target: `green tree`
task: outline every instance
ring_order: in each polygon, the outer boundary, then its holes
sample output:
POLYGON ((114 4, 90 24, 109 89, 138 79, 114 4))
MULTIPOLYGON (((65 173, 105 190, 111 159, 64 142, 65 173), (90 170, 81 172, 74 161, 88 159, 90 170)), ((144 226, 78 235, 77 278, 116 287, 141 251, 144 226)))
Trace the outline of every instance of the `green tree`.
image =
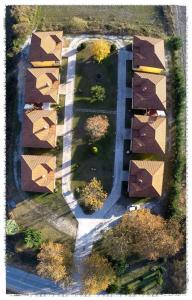
POLYGON ((43 240, 42 239, 41 232, 32 228, 29 228, 25 230, 24 235, 24 242, 28 248, 33 248, 38 249, 41 244, 43 240))
POLYGON ((106 96, 105 88, 99 85, 94 85, 96 86, 92 86, 90 90, 91 98, 90 102, 92 103, 97 102, 103 102, 105 100, 106 96))

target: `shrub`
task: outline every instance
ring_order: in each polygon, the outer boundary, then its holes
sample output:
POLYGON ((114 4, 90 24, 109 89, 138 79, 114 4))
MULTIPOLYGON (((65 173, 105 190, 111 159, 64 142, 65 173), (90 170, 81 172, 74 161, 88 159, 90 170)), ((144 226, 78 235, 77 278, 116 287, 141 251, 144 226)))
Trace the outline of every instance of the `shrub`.
POLYGON ((86 48, 86 43, 82 42, 84 43, 81 43, 77 48, 78 53, 79 52, 84 49, 86 48))
POLYGON ((75 31, 82 32, 86 30, 88 26, 87 21, 81 18, 77 17, 73 17, 69 22, 67 27, 68 27, 70 31, 74 33, 75 31))
POLYGON ((32 228, 29 228, 25 230, 24 235, 24 241, 27 247, 29 248, 33 248, 38 249, 42 242, 42 239, 41 232, 32 228))
POLYGON ((89 102, 93 103, 99 101, 101 102, 105 100, 106 95, 105 90, 105 88, 99 85, 94 85, 96 86, 92 86, 90 91, 91 95, 91 101, 89 102))
POLYGON ((86 121, 85 126, 85 130, 87 134, 91 140, 92 141, 97 141, 104 137, 106 135, 109 125, 109 121, 107 116, 105 115, 96 115, 98 116, 89 117, 86 121))
POLYGON ((15 220, 9 219, 10 220, 6 220, 6 234, 9 235, 13 235, 19 232, 20 231, 20 227, 19 226, 16 222, 15 220))
POLYGON ((182 41, 180 37, 174 36, 169 39, 167 45, 168 43, 168 48, 173 51, 175 51, 179 50, 182 46, 182 41))
POLYGON ((113 53, 117 51, 117 47, 116 44, 112 44, 110 48, 110 53, 113 53))
POLYGON ((91 148, 91 152, 94 154, 98 154, 98 147, 94 146, 91 148))

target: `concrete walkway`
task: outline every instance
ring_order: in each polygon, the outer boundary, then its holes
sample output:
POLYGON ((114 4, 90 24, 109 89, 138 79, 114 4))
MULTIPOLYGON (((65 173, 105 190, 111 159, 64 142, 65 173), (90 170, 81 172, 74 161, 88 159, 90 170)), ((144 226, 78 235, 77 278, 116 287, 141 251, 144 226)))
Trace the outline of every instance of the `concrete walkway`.
MULTIPOLYGON (((73 129, 72 125, 75 78, 76 48, 81 43, 91 39, 90 37, 81 36, 77 38, 74 38, 68 48, 66 55, 68 58, 67 80, 66 85, 65 110, 64 128, 63 149, 63 162, 62 167, 63 171, 62 184, 62 191, 66 201, 78 222, 78 229, 75 247, 74 260, 74 268, 72 289, 71 289, 70 293, 74 294, 74 290, 80 293, 81 287, 82 261, 91 251, 93 243, 99 237, 103 227, 103 225, 106 229, 113 219, 106 217, 105 216, 119 199, 121 194, 121 181, 123 169, 123 154, 124 138, 125 114, 125 100, 127 95, 126 82, 126 68, 127 52, 124 46, 124 42, 122 40, 114 39, 118 49, 118 90, 117 95, 116 128, 115 158, 114 163, 114 174, 113 187, 111 192, 104 204, 103 208, 90 215, 85 214, 75 198, 71 190, 71 161, 72 139, 72 133, 73 129)), ((95 35, 92 39, 96 39, 95 35)))

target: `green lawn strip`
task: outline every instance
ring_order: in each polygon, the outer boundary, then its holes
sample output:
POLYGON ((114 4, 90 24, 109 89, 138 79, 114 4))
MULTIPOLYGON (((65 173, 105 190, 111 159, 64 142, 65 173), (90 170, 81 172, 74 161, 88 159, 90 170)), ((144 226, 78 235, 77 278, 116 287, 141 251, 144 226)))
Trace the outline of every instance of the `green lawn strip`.
POLYGON ((76 165, 80 165, 72 174, 72 186, 73 190, 77 187, 85 185, 89 181, 94 177, 102 181, 105 190, 109 193, 111 189, 113 180, 114 157, 115 137, 115 128, 116 118, 112 115, 108 115, 110 126, 108 133, 102 140, 93 144, 98 147, 99 151, 98 154, 91 153, 91 146, 88 145, 88 141, 84 129, 84 125, 87 118, 93 114, 88 113, 84 113, 75 113, 73 121, 73 134, 72 157, 72 170, 76 165), (96 169, 96 171, 92 171, 91 168, 96 169))
POLYGON ((88 42, 86 48, 81 51, 77 54, 76 70, 75 91, 75 107, 87 108, 94 109, 107 109, 112 110, 116 109, 117 85, 117 54, 112 54, 101 63, 99 64, 92 59, 90 51, 90 42, 88 42), (102 102, 90 103, 90 88, 95 85, 100 85, 104 87, 106 91, 106 99, 102 102), (100 74, 101 78, 97 79, 97 75, 100 74))
POLYGON ((160 266, 160 263, 156 262, 150 262, 150 263, 133 271, 129 271, 122 275, 118 277, 117 282, 118 285, 120 289, 124 286, 127 285, 128 288, 134 291, 135 291, 139 288, 151 288, 157 285, 157 271, 153 271, 150 269, 154 266, 160 266), (153 283, 154 283, 154 285, 150 285, 153 283))

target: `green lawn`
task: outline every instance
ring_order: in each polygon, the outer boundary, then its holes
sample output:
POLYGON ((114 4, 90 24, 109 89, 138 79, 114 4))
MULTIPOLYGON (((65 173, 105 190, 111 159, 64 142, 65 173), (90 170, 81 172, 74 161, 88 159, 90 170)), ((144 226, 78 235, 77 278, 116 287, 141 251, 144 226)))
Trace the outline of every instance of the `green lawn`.
POLYGON ((77 55, 76 71, 75 90, 75 108, 79 107, 86 108, 90 108, 116 110, 117 85, 117 55, 115 54, 111 55, 101 63, 99 64, 94 61, 91 56, 90 49, 90 43, 87 43, 87 47, 81 51, 77 55), (105 101, 98 103, 90 103, 90 88, 97 84, 105 87, 106 91, 106 97, 105 101), (100 79, 97 78, 97 74, 101 75, 100 79))
POLYGON ((112 185, 113 178, 114 154, 113 150, 115 145, 115 124, 116 120, 115 116, 109 115, 108 116, 110 124, 110 128, 106 137, 94 144, 98 147, 99 151, 97 155, 91 153, 87 140, 84 129, 84 125, 86 120, 91 114, 87 113, 75 113, 73 123, 74 132, 73 133, 72 161, 72 169, 77 163, 80 166, 73 172, 72 177, 72 188, 75 189, 76 187, 84 185, 90 180, 94 177, 100 179, 106 191, 110 192, 112 185), (97 169, 96 171, 92 171, 91 168, 97 169))

